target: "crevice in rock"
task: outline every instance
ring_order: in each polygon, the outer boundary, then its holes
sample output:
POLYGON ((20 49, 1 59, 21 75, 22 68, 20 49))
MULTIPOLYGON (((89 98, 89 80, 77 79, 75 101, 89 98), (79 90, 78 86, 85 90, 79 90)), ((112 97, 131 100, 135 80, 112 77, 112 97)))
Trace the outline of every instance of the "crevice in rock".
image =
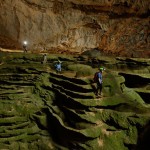
POLYGON ((138 92, 137 92, 141 97, 144 101, 145 103, 150 104, 150 93, 138 92))
POLYGON ((125 147, 129 148, 127 149, 130 150, 138 150, 136 148, 136 144, 128 144, 124 143, 125 147))
POLYGON ((37 4, 29 1, 27 0, 20 0, 25 4, 29 6, 29 7, 39 11, 44 12, 42 13, 46 12, 46 8, 43 6, 37 4))
POLYGON ((147 9, 146 13, 145 11, 143 12, 139 10, 138 11, 131 8, 127 3, 126 1, 125 3, 121 4, 114 4, 113 6, 103 5, 88 5, 78 4, 72 3, 72 7, 73 9, 77 9, 81 11, 86 12, 88 14, 104 13, 108 15, 110 18, 111 19, 126 18, 137 17, 141 18, 145 18, 149 17, 149 10, 147 9))
MULTIPOLYGON (((106 124, 110 126, 115 127, 115 129, 114 130, 110 130, 115 132, 120 130, 127 130, 128 129, 121 126, 119 124, 115 122, 113 118, 110 118, 110 119, 105 121, 106 124), (115 130, 116 129, 116 130, 115 130)), ((108 128, 107 131, 110 131, 108 128)))
POLYGON ((150 144, 150 140, 149 142, 150 138, 150 122, 148 123, 147 124, 147 125, 143 127, 139 128, 138 129, 138 139, 137 144, 135 150, 149 150, 150 144))
POLYGON ((144 78, 138 75, 132 74, 123 73, 119 73, 119 75, 122 75, 125 79, 125 85, 130 88, 136 88, 140 87, 138 88, 146 86, 149 82, 150 84, 150 79, 148 78, 144 78))

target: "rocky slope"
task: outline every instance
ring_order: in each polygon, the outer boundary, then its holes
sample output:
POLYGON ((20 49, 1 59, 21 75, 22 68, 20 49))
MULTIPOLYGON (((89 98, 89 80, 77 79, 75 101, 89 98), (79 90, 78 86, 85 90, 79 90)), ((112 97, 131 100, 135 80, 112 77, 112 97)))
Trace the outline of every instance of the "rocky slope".
POLYGON ((100 59, 96 60, 104 63, 102 64, 108 67, 104 74, 103 93, 103 97, 99 99, 95 97, 93 90, 94 86, 91 81, 93 76, 81 76, 75 77, 77 71, 69 71, 67 66, 73 65, 77 66, 77 63, 81 63, 85 67, 92 61, 83 57, 75 57, 55 55, 48 55, 48 60, 47 64, 42 64, 41 61, 43 60, 42 55, 36 54, 26 54, 18 53, 14 54, 6 53, 0 53, 1 57, 0 70, 0 139, 0 149, 13 149, 18 150, 22 149, 27 150, 31 149, 38 150, 77 150, 96 150, 100 149, 107 150, 137 150, 148 150, 149 146, 150 118, 150 100, 144 98, 149 96, 150 87, 149 89, 150 79, 149 75, 150 69, 150 65, 149 60, 140 60, 133 59, 127 60, 123 58, 118 58, 113 60, 109 58, 104 60, 100 59), (53 69, 54 61, 59 58, 63 63, 63 70, 62 74, 56 74, 53 69), (132 65, 143 67, 140 71, 132 69, 132 65), (138 79, 130 84, 132 76, 138 79), (143 97, 138 94, 142 92, 147 96, 143 97), (133 75, 132 74, 135 70, 137 74, 133 75), (140 90, 144 87, 145 92, 140 90), (141 81, 146 81, 141 85, 141 81), (109 68, 111 64, 111 70, 109 68))
POLYGON ((150 57, 150 51, 149 53, 150 43, 150 38, 149 34, 150 30, 149 16, 150 4, 149 0, 98 0, 55 0, 57 1, 49 0, 2 0, 0 3, 0 11, 1 9, 0 18, 0 46, 6 48, 11 48, 15 49, 21 47, 23 41, 26 40, 28 41, 28 48, 31 50, 35 50, 48 49, 49 51, 53 50, 66 51, 66 52, 71 51, 80 53, 87 50, 91 49, 96 48, 105 53, 110 54, 114 53, 114 54, 123 56, 142 57, 150 57))

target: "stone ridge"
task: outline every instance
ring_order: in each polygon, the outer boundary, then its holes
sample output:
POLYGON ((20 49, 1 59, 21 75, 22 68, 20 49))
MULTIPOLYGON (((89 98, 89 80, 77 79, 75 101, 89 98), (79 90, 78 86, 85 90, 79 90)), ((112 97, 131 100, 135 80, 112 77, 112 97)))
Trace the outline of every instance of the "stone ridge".
MULTIPOLYGON (((139 106, 145 107, 142 99, 135 93, 125 87, 122 90, 122 84, 124 81, 122 77, 116 76, 112 74, 114 81, 110 82, 109 76, 104 77, 105 82, 104 86, 104 90, 103 97, 99 99, 95 98, 87 98, 85 92, 84 94, 85 98, 75 97, 78 95, 72 95, 71 91, 66 90, 65 84, 62 84, 51 79, 55 78, 55 74, 51 74, 50 78, 50 82, 52 82, 52 89, 56 94, 56 98, 55 103, 63 113, 63 116, 56 116, 59 114, 54 109, 53 105, 49 105, 50 111, 55 119, 55 120, 59 120, 59 124, 62 132, 67 132, 67 136, 63 136, 64 133, 58 132, 55 130, 59 136, 59 140, 63 142, 63 139, 64 138, 66 142, 71 143, 71 148, 77 149, 80 148, 84 149, 88 149, 89 146, 96 150, 101 148, 106 149, 113 149, 106 146, 108 141, 101 137, 108 136, 112 142, 111 135, 113 138, 115 133, 120 139, 132 138, 127 136, 124 131, 130 132, 130 126, 132 129, 130 122, 126 121, 133 115, 135 109, 137 114, 145 113, 149 112, 147 108, 144 113, 139 106), (98 142, 99 137, 103 139, 103 146, 101 147, 98 142), (136 109, 131 103, 135 100, 137 103, 136 109), (89 139, 86 140, 87 136, 89 138, 91 142, 87 142, 89 139), (118 128, 120 133, 121 134, 117 135, 118 128), (55 86, 59 84, 62 88, 55 86), (114 91, 110 94, 109 92, 114 89, 114 91), (79 139, 84 139, 84 143, 79 139), (76 144, 75 146, 73 142, 75 140, 76 144), (107 87, 113 88, 108 90, 107 87), (92 142, 96 143, 92 146, 92 142), (74 136, 70 138, 73 134, 74 136), (132 97, 134 94, 134 98, 132 97), (66 122, 64 123, 64 119, 66 122), (60 140, 61 136, 62 139, 60 140)), ((118 148, 125 149, 122 144, 125 143, 130 145, 136 142, 133 140, 129 142, 120 140, 120 143, 118 143, 118 148)), ((61 81, 62 75, 57 75, 57 79, 59 76, 61 81)), ((75 87, 72 92, 77 90, 75 87)), ((136 136, 135 133, 134 131, 134 136, 136 136)), ((81 78, 77 80, 82 80, 81 78)), ((68 77, 68 81, 70 80, 68 77)), ((81 91, 77 93, 81 93, 81 91)))
MULTIPOLYGON (((137 84, 133 85, 133 89, 126 86, 129 79, 125 75, 120 69, 116 73, 114 69, 107 69, 103 76, 103 97, 99 98, 95 96, 93 88, 94 86, 91 81, 91 77, 87 76, 75 78, 75 74, 68 76, 64 74, 69 73, 69 70, 63 70, 61 74, 56 74, 53 66, 54 56, 48 54, 48 60, 47 64, 42 64, 41 61, 42 55, 36 54, 31 54, 15 53, 11 54, 5 53, 0 53, 2 57, 0 65, 0 145, 0 149, 13 149, 18 150, 23 149, 27 150, 31 149, 38 150, 54 150, 58 149, 62 150, 79 149, 87 150, 91 149, 96 150, 100 149, 107 150, 129 150, 141 146, 145 141, 144 137, 148 135, 144 131, 149 131, 150 111, 149 101, 144 101, 138 93, 134 91, 137 84)), ((56 56, 55 54, 55 59, 61 59, 64 57, 56 56)), ((64 59, 63 64, 67 64, 68 59, 64 59)), ((143 81, 148 79, 143 76, 143 81)), ((148 89, 148 83, 145 83, 148 89)))

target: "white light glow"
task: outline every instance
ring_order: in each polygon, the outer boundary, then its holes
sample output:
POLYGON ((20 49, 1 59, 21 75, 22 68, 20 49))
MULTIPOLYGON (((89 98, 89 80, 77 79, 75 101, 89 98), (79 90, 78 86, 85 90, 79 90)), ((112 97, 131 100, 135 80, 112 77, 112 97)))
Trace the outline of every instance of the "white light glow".
POLYGON ((26 41, 23 42, 25 46, 26 45, 29 43, 26 41))

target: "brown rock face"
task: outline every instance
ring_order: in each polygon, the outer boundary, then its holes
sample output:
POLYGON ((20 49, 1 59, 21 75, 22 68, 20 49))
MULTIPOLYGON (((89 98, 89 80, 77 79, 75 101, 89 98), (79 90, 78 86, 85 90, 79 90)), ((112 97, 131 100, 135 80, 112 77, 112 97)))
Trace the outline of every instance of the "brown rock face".
POLYGON ((0 3, 0 11, 1 9, 0 18, 0 46, 2 47, 17 48, 21 46, 23 41, 26 40, 28 41, 28 47, 32 50, 39 50, 44 48, 51 49, 57 49, 76 52, 82 52, 90 49, 97 48, 102 51, 106 53, 113 53, 117 55, 123 56, 144 57, 150 57, 150 19, 149 15, 150 5, 150 0, 93 0, 48 0, 2 0, 0 3))

